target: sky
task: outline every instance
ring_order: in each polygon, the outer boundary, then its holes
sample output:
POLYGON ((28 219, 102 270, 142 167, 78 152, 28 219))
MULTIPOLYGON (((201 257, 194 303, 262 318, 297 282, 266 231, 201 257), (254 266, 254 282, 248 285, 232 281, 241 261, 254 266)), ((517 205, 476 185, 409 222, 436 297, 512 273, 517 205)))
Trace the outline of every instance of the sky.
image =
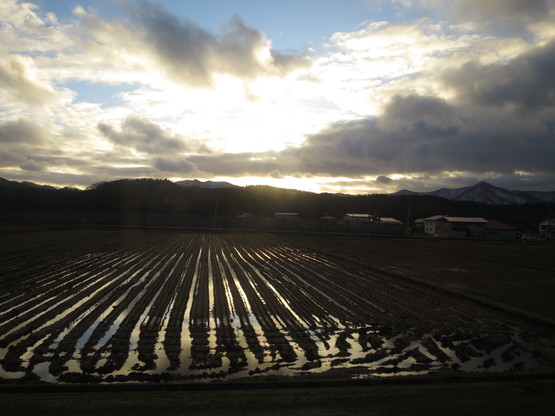
POLYGON ((117 0, 0 0, 0 178, 82 188, 99 182, 127 178, 157 178, 226 181, 240 186, 262 184, 308 191, 356 194, 389 193, 403 189, 421 191, 468 186, 483 180, 508 189, 555 191, 555 0, 319 0, 241 1, 223 0, 183 1, 117 0))

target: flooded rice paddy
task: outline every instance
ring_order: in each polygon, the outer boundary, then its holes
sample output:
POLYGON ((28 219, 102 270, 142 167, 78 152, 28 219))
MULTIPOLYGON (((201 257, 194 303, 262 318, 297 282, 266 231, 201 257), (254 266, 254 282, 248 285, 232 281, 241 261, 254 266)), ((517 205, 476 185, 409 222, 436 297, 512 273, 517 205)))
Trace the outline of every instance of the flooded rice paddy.
POLYGON ((490 310, 424 286, 400 280, 317 251, 299 248, 273 235, 210 234, 131 230, 127 231, 89 231, 78 236, 64 232, 54 239, 34 240, 7 250, 1 265, 0 322, 0 378, 53 382, 172 381, 199 381, 228 380, 259 376, 287 376, 317 373, 355 377, 425 374, 447 369, 462 371, 499 371, 537 368, 540 364, 525 347, 519 327, 492 314, 490 310))

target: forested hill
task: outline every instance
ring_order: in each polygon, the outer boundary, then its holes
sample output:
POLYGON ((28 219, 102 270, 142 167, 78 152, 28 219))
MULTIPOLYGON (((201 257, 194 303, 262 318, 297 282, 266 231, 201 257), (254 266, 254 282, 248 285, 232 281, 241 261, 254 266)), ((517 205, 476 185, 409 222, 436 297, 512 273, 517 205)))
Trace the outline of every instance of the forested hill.
POLYGON ((189 215, 203 215, 234 216, 244 213, 251 213, 262 216, 272 216, 276 212, 297 212, 300 218, 317 218, 324 215, 340 217, 347 213, 368 213, 378 216, 394 217, 405 223, 408 216, 410 221, 438 214, 457 216, 478 216, 490 219, 495 219, 517 225, 527 225, 539 221, 548 216, 553 207, 547 204, 511 206, 496 206, 464 201, 451 201, 440 197, 417 195, 371 195, 349 196, 333 194, 320 194, 262 186, 255 186, 209 189, 198 187, 181 187, 168 180, 156 179, 137 179, 108 182, 94 185, 85 190, 69 188, 53 189, 26 187, 0 187, 0 210, 13 212, 17 211, 96 212, 189 215))

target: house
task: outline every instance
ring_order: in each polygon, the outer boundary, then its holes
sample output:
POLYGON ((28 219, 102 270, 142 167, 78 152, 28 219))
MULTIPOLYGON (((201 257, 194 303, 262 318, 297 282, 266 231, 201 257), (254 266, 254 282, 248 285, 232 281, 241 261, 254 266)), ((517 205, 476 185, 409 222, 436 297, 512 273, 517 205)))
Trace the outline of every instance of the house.
POLYGON ((436 229, 437 223, 438 220, 445 217, 444 215, 434 215, 436 216, 429 217, 424 219, 424 233, 428 235, 437 235, 436 229))
POLYGON ((548 218, 540 223, 539 226, 538 230, 540 235, 547 239, 552 239, 555 235, 555 218, 548 218))
POLYGON ((429 235, 434 235, 446 237, 466 238, 467 237, 482 237, 486 235, 486 225, 488 221, 479 217, 456 217, 437 215, 425 219, 425 233, 429 235))

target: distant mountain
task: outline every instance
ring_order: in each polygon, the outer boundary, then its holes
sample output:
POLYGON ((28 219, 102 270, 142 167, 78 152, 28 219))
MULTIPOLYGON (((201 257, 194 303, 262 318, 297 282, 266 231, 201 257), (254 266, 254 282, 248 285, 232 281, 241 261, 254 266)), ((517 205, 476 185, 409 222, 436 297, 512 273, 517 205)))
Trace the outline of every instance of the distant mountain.
POLYGON ((57 190, 58 188, 48 185, 41 185, 30 182, 25 181, 21 182, 15 181, 11 181, 0 177, 0 188, 21 189, 38 189, 57 190))
POLYGON ((174 182, 175 184, 185 188, 190 187, 196 187, 208 189, 225 188, 237 188, 238 186, 231 184, 227 182, 207 181, 200 181, 195 179, 193 180, 186 180, 174 182))
POLYGON ((429 192, 415 192, 403 190, 391 195, 428 195, 440 197, 454 201, 469 201, 482 203, 492 205, 517 205, 543 203, 555 203, 555 192, 526 191, 510 190, 492 185, 486 182, 481 182, 476 185, 453 189, 443 188, 429 192))

